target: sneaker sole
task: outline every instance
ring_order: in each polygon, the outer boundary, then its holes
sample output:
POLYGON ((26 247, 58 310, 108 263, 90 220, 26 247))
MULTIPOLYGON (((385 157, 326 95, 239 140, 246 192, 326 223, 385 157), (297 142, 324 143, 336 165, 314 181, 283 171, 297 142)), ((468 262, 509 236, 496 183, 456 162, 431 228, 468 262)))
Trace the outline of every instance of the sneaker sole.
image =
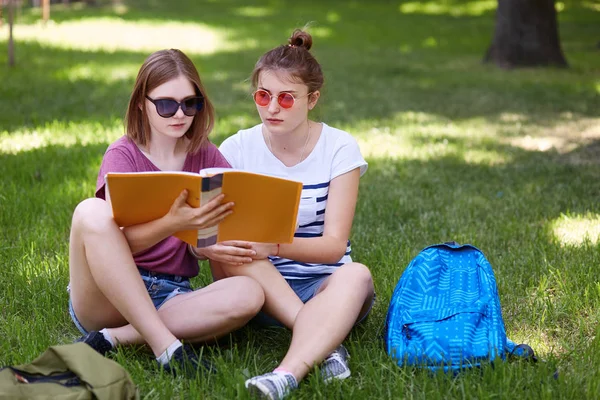
POLYGON ((332 376, 329 377, 323 380, 323 382, 328 383, 333 381, 334 380, 343 380, 351 376, 351 372, 352 371, 348 370, 344 372, 344 373, 332 376))
POLYGON ((252 382, 246 381, 245 386, 248 390, 249 394, 253 397, 258 397, 264 399, 275 400, 275 398, 271 396, 271 394, 268 388, 262 384, 258 382, 252 382))
POLYGON ((347 362, 351 357, 347 350, 344 347, 345 359, 345 363, 347 370, 341 374, 330 376, 326 378, 322 379, 324 383, 329 383, 336 379, 339 380, 343 380, 351 376, 351 371, 347 366, 348 366, 347 362))

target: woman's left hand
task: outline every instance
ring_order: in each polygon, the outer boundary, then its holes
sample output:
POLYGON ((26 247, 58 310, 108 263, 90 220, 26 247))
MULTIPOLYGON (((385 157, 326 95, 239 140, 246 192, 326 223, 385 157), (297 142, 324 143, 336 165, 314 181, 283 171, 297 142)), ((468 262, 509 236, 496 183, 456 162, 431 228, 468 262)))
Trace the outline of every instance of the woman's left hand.
POLYGON ((265 259, 270 256, 274 256, 274 255, 278 254, 278 245, 270 243, 263 243, 251 242, 251 249, 257 253, 252 257, 254 260, 265 259))
POLYGON ((221 242, 211 246, 200 249, 197 252, 212 260, 235 265, 241 265, 252 262, 256 256, 255 250, 252 249, 252 243, 243 241, 228 241, 224 242, 221 242))

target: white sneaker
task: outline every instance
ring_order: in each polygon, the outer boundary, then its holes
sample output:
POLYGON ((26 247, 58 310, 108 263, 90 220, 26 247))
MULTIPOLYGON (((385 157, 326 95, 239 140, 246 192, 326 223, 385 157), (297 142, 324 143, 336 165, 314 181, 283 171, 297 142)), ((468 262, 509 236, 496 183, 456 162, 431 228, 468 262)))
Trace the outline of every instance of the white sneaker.
POLYGON ((249 379, 245 381, 245 386, 253 396, 265 399, 276 400, 282 399, 292 391, 292 390, 297 388, 298 384, 295 378, 292 374, 281 372, 273 372, 257 376, 249 379))
POLYGON ((349 353, 345 347, 340 344, 323 362, 320 367, 321 376, 325 383, 336 379, 342 380, 348 378, 351 374, 348 364, 349 353))

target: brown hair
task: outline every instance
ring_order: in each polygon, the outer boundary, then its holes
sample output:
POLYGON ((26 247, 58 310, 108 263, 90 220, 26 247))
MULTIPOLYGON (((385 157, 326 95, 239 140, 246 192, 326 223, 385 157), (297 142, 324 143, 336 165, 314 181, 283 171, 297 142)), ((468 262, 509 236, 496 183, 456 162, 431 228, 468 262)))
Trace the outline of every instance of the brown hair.
POLYGON ((265 70, 270 71, 282 70, 290 74, 291 77, 307 85, 309 92, 314 92, 320 89, 323 85, 324 79, 320 64, 316 60, 309 51, 312 46, 312 39, 311 35, 301 29, 296 29, 288 40, 288 44, 279 46, 265 53, 257 62, 251 76, 251 83, 255 89, 258 85, 258 81, 260 73, 265 70))
POLYGON ((139 106, 144 104, 146 95, 152 90, 170 80, 183 76, 194 85, 196 95, 204 97, 204 105, 201 111, 196 114, 192 123, 185 135, 190 141, 187 152, 195 153, 205 142, 214 125, 214 108, 207 96, 197 71, 192 61, 182 52, 176 48, 154 52, 145 60, 138 73, 125 118, 125 125, 127 137, 140 145, 146 145, 150 140, 150 127, 145 106, 139 106))

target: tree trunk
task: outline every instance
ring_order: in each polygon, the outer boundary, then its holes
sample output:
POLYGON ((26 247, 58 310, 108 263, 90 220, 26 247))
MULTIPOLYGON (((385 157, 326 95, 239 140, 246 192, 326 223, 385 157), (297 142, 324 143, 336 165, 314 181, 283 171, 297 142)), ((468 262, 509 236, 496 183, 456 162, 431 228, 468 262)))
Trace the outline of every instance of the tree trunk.
POLYGON ((13 28, 14 18, 13 19, 14 12, 14 8, 13 6, 14 0, 8 0, 8 17, 9 29, 8 52, 8 63, 9 67, 13 67, 15 65, 14 50, 13 28))
POLYGON ((42 0, 42 18, 44 23, 47 23, 48 19, 49 21, 50 13, 50 0, 42 0))
POLYGON ((494 38, 484 58, 484 62, 492 62, 502 68, 509 68, 529 66, 554 66, 567 67, 568 65, 561 49, 558 32, 557 15, 554 0, 498 0, 494 38))

